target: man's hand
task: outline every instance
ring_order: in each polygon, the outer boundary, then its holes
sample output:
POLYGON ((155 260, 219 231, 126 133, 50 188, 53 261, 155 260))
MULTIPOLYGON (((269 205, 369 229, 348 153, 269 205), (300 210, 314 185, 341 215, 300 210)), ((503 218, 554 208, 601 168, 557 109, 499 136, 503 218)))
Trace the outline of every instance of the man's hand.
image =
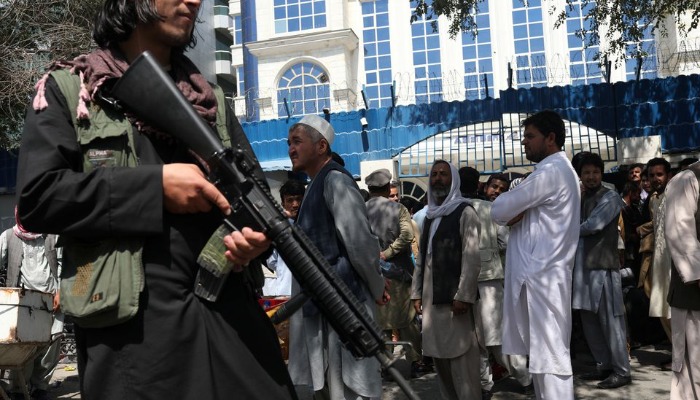
POLYGON ((417 300, 413 300, 413 305, 416 312, 416 314, 422 315, 422 300, 418 299, 417 300))
POLYGON ((453 300, 452 305, 452 309, 453 315, 459 315, 466 314, 470 309, 471 304, 470 303, 462 302, 457 300, 453 300))
POLYGON ((57 290, 53 297, 53 312, 56 313, 60 311, 60 290, 57 290))
POLYGON ((172 213, 178 214, 207 212, 211 210, 213 203, 226 215, 230 214, 230 206, 224 195, 211 183, 205 178, 204 174, 199 167, 193 164, 167 164, 163 166, 163 185, 164 205, 166 210, 172 213))
POLYGON ((376 304, 381 306, 385 305, 390 301, 391 297, 389 293, 389 291, 391 283, 389 279, 385 279, 384 282, 385 282, 384 289, 383 293, 381 298, 375 301, 376 304))
POLYGON ((376 304, 382 306, 386 305, 391 299, 391 297, 386 289, 383 291, 382 298, 380 299, 375 301, 376 304))
POLYGON ((225 253, 226 258, 234 264, 234 271, 239 272, 251 261, 259 256, 269 248, 271 242, 263 233, 254 231, 246 226, 240 231, 235 231, 224 238, 224 243, 227 249, 225 253))
POLYGON ((511 226, 519 222, 523 219, 524 215, 524 211, 523 213, 521 213, 509 221, 508 221, 506 225, 510 227, 511 226))

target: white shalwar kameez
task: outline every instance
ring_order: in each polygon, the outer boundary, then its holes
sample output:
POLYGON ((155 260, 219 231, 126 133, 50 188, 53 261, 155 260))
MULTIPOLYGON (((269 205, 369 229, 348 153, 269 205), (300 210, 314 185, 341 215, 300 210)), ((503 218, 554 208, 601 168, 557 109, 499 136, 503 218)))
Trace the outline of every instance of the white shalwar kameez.
POLYGON ((503 354, 528 354, 530 358, 529 370, 533 375, 537 397, 543 399, 567 400, 573 398, 573 382, 570 355, 572 271, 579 236, 580 216, 580 190, 578 178, 564 152, 560 151, 547 157, 536 166, 534 172, 513 189, 500 195, 493 203, 491 217, 497 224, 502 225, 524 212, 523 219, 512 226, 506 257, 503 334, 503 354))

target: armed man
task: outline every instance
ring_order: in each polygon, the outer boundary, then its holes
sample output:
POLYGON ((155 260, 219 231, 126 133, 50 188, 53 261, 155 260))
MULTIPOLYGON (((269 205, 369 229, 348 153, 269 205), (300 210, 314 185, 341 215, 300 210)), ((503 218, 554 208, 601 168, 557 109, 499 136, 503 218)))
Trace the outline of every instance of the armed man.
MULTIPOLYGON (((270 244, 263 234, 247 228, 218 238, 212 235, 231 209, 224 195, 209 182, 190 151, 169 132, 163 132, 111 105, 108 92, 102 91, 111 80, 120 78, 131 62, 147 50, 168 73, 187 100, 227 144, 236 144, 252 155, 250 146, 220 88, 211 86, 183 52, 194 43, 194 28, 201 2, 197 0, 106 0, 97 15, 93 36, 99 48, 72 61, 55 64, 37 85, 37 94, 27 114, 19 162, 17 193, 19 221, 30 231, 60 234, 63 251, 62 285, 75 279, 77 289, 95 271, 116 265, 120 275, 112 284, 118 286, 126 279, 134 279, 133 287, 121 288, 137 299, 114 321, 97 318, 113 310, 109 306, 91 318, 87 314, 78 321, 75 330, 82 399, 109 400, 138 399, 225 399, 233 395, 253 399, 295 399, 296 395, 284 363, 275 330, 255 298, 244 273, 231 273, 217 301, 210 302, 194 294, 199 256, 212 236, 211 245, 238 271, 258 266, 270 244)), ((61 306, 67 314, 68 298, 77 294, 61 290, 61 306)), ((97 291, 89 297, 100 305, 107 296, 97 291)), ((256 176, 265 179, 258 166, 256 176)))

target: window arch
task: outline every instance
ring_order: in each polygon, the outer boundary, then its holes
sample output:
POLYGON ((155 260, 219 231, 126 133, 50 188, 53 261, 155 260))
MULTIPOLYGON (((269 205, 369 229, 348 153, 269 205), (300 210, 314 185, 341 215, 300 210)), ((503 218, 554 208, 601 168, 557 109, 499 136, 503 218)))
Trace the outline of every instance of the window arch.
POLYGON ((288 114, 292 116, 310 114, 318 114, 325 108, 330 109, 330 88, 328 74, 323 68, 309 61, 304 61, 295 64, 288 68, 282 75, 279 81, 277 93, 278 117, 286 117, 288 114), (285 98, 288 104, 285 107, 285 98))

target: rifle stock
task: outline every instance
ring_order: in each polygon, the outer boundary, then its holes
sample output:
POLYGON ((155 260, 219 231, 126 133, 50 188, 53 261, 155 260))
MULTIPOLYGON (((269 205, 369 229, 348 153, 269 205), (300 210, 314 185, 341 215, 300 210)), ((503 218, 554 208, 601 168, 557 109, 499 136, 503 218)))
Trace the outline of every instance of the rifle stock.
MULTIPOLYGON (((313 301, 338 334, 346 347, 358 358, 374 356, 395 379, 410 399, 419 399, 396 369, 392 367, 394 361, 391 354, 386 350, 382 334, 375 322, 345 284, 332 270, 329 264, 299 227, 290 224, 279 205, 269 192, 265 183, 256 178, 254 173, 259 164, 237 144, 232 148, 225 148, 214 132, 201 118, 150 54, 146 52, 132 62, 124 74, 112 87, 111 94, 121 105, 148 124, 179 139, 207 163, 210 170, 209 178, 227 198, 233 211, 225 220, 231 229, 240 229, 247 227, 264 233, 271 241, 304 291, 313 301)), ((224 277, 217 277, 215 271, 208 271, 215 274, 209 279, 218 282, 219 288, 224 277)))

